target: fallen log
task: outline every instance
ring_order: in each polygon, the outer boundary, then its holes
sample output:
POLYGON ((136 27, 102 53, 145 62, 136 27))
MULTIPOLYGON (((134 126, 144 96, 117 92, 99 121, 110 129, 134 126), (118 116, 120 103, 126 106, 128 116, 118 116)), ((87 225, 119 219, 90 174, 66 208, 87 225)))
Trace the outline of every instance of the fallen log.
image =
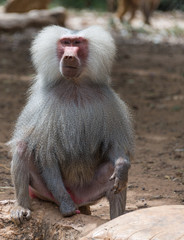
POLYGON ((27 13, 21 13, 23 14, 15 13, 7 13, 1 12, 0 15, 0 31, 11 32, 20 31, 18 30, 23 30, 30 27, 37 28, 41 28, 45 26, 54 24, 56 25, 65 26, 66 12, 65 8, 61 7, 59 7, 49 10, 33 10, 27 13))
POLYGON ((11 221, 10 214, 11 209, 14 204, 14 200, 6 200, 4 201, 0 201, 0 240, 7 240, 9 239, 14 240, 33 240, 48 240, 52 239, 69 240, 74 240, 79 239, 87 234, 100 225, 106 222, 106 220, 103 220, 98 217, 80 214, 67 218, 63 218, 57 206, 54 204, 37 200, 32 200, 32 217, 29 221, 25 221, 21 226, 17 226, 11 221))

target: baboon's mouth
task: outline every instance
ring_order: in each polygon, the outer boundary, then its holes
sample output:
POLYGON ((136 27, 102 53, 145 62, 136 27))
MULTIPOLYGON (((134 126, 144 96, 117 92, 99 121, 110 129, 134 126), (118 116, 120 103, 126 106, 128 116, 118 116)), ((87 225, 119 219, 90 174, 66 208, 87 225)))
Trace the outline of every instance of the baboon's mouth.
POLYGON ((79 74, 80 72, 78 67, 77 66, 69 65, 63 65, 63 67, 62 72, 65 77, 70 78, 74 78, 78 76, 79 76, 79 74))
POLYGON ((73 69, 77 69, 77 67, 73 66, 63 66, 64 68, 73 69))

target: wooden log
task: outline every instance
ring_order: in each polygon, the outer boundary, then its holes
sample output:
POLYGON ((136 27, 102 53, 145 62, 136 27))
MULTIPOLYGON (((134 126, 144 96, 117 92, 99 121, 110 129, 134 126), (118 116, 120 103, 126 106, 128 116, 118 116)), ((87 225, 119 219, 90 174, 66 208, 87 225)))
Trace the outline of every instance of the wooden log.
POLYGON ((54 24, 62 26, 65 26, 66 12, 65 8, 61 7, 59 7, 49 10, 34 10, 27 13, 20 14, 16 13, 0 13, 0 31, 7 31, 11 32, 19 30, 23 30, 28 27, 41 28, 44 26, 50 25, 54 24))
POLYGON ((10 214, 11 208, 13 207, 14 201, 10 200, 6 200, 4 201, 0 201, 0 240, 7 240, 9 239, 14 240, 33 240, 48 240, 52 239, 69 240, 74 240, 79 239, 87 234, 91 231, 96 228, 107 221, 101 219, 97 217, 86 215, 80 214, 67 218, 63 218, 57 206, 54 204, 37 200, 32 200, 32 217, 29 221, 25 221, 21 226, 17 226, 11 221, 10 214))

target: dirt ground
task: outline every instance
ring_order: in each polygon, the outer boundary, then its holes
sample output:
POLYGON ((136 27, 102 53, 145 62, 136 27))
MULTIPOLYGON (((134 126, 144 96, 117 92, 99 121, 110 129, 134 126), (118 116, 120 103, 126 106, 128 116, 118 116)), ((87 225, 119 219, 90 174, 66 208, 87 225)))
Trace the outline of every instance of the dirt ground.
MULTIPOLYGON (((129 105, 134 117, 135 130, 136 136, 136 153, 130 170, 129 179, 127 203, 127 211, 131 211, 142 207, 155 206, 167 204, 184 204, 184 44, 160 42, 156 44, 154 42, 131 39, 122 37, 117 31, 114 34, 117 44, 118 49, 117 58, 112 73, 112 85, 115 90, 120 96, 129 105)), ((5 33, 0 35, 0 200, 10 199, 14 199, 14 191, 10 175, 10 164, 11 158, 5 143, 9 140, 16 120, 26 100, 26 92, 30 84, 34 71, 30 61, 29 49, 31 39, 35 35, 35 31, 30 29, 22 33, 7 34, 5 33)), ((92 207, 92 214, 105 218, 109 218, 107 201, 103 200, 92 207)), ((71 18, 68 24, 71 25, 71 18)))

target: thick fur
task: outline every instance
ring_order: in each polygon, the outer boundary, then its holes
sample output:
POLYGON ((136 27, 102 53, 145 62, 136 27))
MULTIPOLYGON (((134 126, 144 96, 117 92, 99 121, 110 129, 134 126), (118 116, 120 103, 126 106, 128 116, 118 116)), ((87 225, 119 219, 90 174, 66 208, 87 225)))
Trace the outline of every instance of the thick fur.
MULTIPOLYGON (((110 79, 109 75, 116 51, 114 41, 108 32, 99 27, 91 27, 85 30, 77 32, 73 32, 67 29, 56 26, 47 27, 38 35, 34 41, 31 49, 33 62, 37 71, 37 75, 30 90, 30 97, 17 122, 14 134, 10 142, 13 155, 12 168, 12 177, 14 182, 17 182, 15 187, 20 189, 22 183, 17 181, 17 174, 21 174, 17 166, 22 164, 17 157, 18 146, 22 143, 26 144, 25 156, 30 160, 32 157, 34 164, 43 178, 47 177, 47 173, 46 169, 57 169, 60 173, 65 183, 73 186, 80 187, 87 184, 92 181, 96 169, 101 163, 110 161, 114 167, 117 159, 121 157, 128 159, 133 155, 134 149, 134 136, 132 128, 131 117, 126 105, 110 87, 110 79), (84 72, 76 81, 62 77, 59 68, 59 60, 57 56, 57 42, 61 37, 73 35, 72 34, 86 38, 89 42, 89 55, 84 72)), ((17 199, 18 205, 22 203, 17 199)))
POLYGON ((98 84, 104 81, 107 82, 116 51, 115 45, 113 40, 109 33, 105 31, 100 27, 96 26, 94 27, 90 27, 82 31, 77 32, 73 32, 65 28, 57 26, 49 26, 42 30, 38 36, 34 41, 31 49, 32 55, 33 63, 38 73, 39 82, 43 82, 43 84, 52 84, 57 81, 61 79, 61 74, 59 70, 59 65, 56 48, 57 44, 57 41, 63 37, 69 37, 73 35, 83 37, 89 40, 89 57, 87 63, 86 70, 81 77, 82 78, 92 79, 93 83, 95 80, 98 84))

